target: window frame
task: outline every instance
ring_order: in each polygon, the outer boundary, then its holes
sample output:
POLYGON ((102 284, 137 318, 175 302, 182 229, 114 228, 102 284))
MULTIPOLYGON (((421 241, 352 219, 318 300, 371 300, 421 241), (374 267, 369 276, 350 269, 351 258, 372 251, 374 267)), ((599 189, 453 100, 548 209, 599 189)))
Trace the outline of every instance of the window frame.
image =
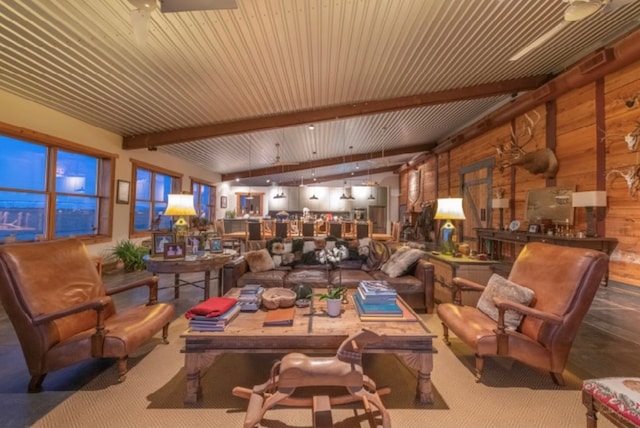
POLYGON ((196 211, 196 215, 199 217, 201 215, 200 204, 200 193, 196 194, 194 190, 194 185, 203 186, 209 186, 209 204, 206 205, 209 207, 209 218, 206 219, 212 224, 215 224, 217 216, 216 217, 217 203, 216 201, 217 197, 217 190, 216 186, 209 182, 205 180, 199 179, 195 177, 190 177, 190 189, 194 196, 194 203, 196 211))
POLYGON ((131 159, 131 193, 129 211, 129 238, 149 237, 153 230, 151 228, 143 231, 135 231, 135 212, 137 199, 137 172, 139 168, 152 173, 151 179, 152 187, 150 190, 151 200, 150 198, 151 206, 150 212, 154 212, 154 201, 153 199, 156 174, 161 174, 173 178, 170 193, 181 193, 183 174, 178 172, 167 169, 141 161, 135 159, 131 159))
MULTIPOLYGON (((56 238, 55 235, 57 195, 68 195, 67 193, 56 191, 56 162, 58 151, 63 150, 72 153, 94 157, 98 160, 98 168, 96 177, 97 193, 97 215, 98 223, 94 233, 85 235, 78 235, 77 238, 88 244, 112 241, 113 225, 113 205, 112 201, 114 193, 115 171, 115 163, 118 155, 25 128, 0 122, 0 135, 32 144, 41 145, 47 147, 46 174, 45 192, 37 192, 45 195, 45 205, 46 227, 44 231, 44 239, 49 240, 67 238, 63 237, 56 238)), ((24 192, 35 193, 30 190, 24 192)), ((21 242, 31 242, 26 240, 21 242)))

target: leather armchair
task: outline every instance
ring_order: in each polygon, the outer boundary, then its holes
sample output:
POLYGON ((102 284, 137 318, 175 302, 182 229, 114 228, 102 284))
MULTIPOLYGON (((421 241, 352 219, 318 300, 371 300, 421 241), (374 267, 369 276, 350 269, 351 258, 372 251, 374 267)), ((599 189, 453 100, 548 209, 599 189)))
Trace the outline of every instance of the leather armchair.
POLYGON ((460 278, 454 278, 455 302, 437 305, 437 314, 442 322, 444 341, 449 345, 449 331, 453 332, 459 339, 475 350, 476 360, 476 378, 480 382, 483 366, 483 357, 497 355, 510 357, 528 365, 550 372, 555 383, 563 386, 564 382, 562 375, 572 344, 581 323, 607 270, 608 256, 600 251, 558 246, 541 243, 530 243, 523 248, 515 262, 507 279, 534 291, 533 303, 527 306, 495 296, 492 300, 499 310, 497 323, 475 307, 462 306, 460 296, 465 290, 483 290, 485 286, 460 278), (518 330, 506 329, 504 323, 505 310, 514 310, 524 315, 518 330))
POLYGON ((127 357, 130 352, 145 342, 161 329, 163 338, 166 344, 169 322, 174 318, 174 305, 157 302, 158 277, 151 277, 107 291, 84 245, 79 239, 64 239, 52 241, 0 246, 0 299, 19 339, 31 378, 28 388, 29 392, 41 391, 42 382, 47 373, 90 358, 117 358, 119 381, 124 380, 127 372, 127 357), (130 308, 121 312, 116 311, 111 295, 146 285, 149 290, 148 304, 130 308))

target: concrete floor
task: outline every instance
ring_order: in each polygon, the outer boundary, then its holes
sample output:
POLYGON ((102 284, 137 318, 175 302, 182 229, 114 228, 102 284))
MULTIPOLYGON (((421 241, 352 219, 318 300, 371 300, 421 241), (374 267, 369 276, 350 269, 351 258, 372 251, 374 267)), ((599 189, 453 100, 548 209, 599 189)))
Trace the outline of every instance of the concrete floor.
MULTIPOLYGON (((640 362, 640 288, 612 283, 607 287, 600 288, 574 343, 570 356, 567 369, 584 379, 589 378, 626 375, 637 376, 640 362)), ((104 370, 115 370, 112 360, 91 360, 51 373, 45 378, 43 392, 35 394, 26 393, 29 376, 17 338, 4 310, 0 306, 0 400, 2 407, 0 414, 0 427, 28 427, 104 370)), ((173 287, 160 290, 158 298, 162 301, 172 301, 176 306, 176 313, 178 317, 203 298, 203 290, 192 286, 183 286, 179 299, 174 299, 173 287)), ((116 296, 116 305, 120 308, 146 301, 146 288, 116 296)), ((127 274, 106 272, 103 278, 107 287, 112 287, 149 274, 145 272, 127 274)), ((161 275, 160 287, 173 285, 173 275, 161 275)), ((200 280, 201 273, 182 276, 189 280, 200 280)), ((211 296, 217 292, 216 281, 212 280, 211 296)))

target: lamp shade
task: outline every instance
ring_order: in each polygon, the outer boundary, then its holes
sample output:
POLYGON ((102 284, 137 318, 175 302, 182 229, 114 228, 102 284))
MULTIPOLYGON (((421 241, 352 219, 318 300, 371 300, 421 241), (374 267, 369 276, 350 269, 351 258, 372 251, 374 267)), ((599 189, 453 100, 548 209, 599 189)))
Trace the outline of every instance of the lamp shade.
POLYGON ((510 200, 508 199, 498 198, 500 199, 492 199, 492 208, 496 209, 500 209, 500 208, 504 209, 509 208, 509 204, 510 200))
POLYGON ((186 216, 197 215, 194 207, 194 198, 193 194, 169 194, 167 207, 163 215, 172 216, 186 216))
POLYGON ((465 218, 462 205, 462 198, 443 198, 437 200, 437 210, 434 219, 459 220, 464 220, 465 218))
POLYGON ((587 191, 583 192, 572 192, 572 207, 603 207, 607 205, 606 200, 606 191, 587 191))

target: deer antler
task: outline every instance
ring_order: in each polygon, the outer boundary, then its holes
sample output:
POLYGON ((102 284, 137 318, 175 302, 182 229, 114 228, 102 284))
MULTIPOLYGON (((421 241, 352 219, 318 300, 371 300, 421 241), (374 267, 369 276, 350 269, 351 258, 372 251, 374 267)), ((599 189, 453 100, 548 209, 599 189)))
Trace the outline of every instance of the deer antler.
POLYGON ((619 175, 624 178, 629 190, 629 195, 635 199, 640 188, 640 165, 636 165, 629 168, 629 170, 625 173, 620 170, 616 169, 609 171, 606 176, 606 179, 608 179, 610 175, 614 173, 619 175))

